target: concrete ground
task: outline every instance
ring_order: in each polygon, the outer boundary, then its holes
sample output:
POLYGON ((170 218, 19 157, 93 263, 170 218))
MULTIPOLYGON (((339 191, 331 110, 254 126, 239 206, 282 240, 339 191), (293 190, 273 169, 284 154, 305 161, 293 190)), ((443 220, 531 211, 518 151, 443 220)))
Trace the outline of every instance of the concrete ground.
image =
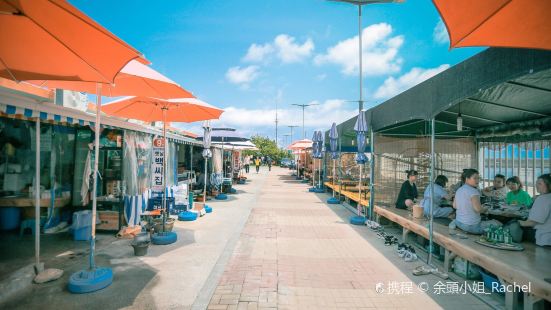
MULTIPOLYGON (((88 242, 74 242, 69 235, 46 236, 48 240, 43 242, 42 258, 47 268, 59 268, 65 271, 63 277, 57 281, 41 285, 33 285, 19 293, 18 297, 0 305, 0 309, 178 309, 190 309, 200 292, 214 291, 217 281, 209 279, 221 276, 225 264, 224 257, 229 257, 261 189, 264 184, 267 170, 260 174, 250 173, 247 185, 237 185, 238 194, 229 196, 227 201, 209 201, 208 205, 212 207, 214 211, 192 222, 176 222, 174 229, 178 234, 178 242, 167 246, 150 246, 147 256, 135 257, 129 240, 118 240, 109 234, 99 234, 96 252, 96 261, 98 266, 111 267, 114 273, 114 281, 112 285, 103 290, 91 294, 75 295, 68 292, 66 287, 71 274, 88 266, 88 242)), ((12 235, 0 237, 0 271, 3 279, 12 270, 34 262, 34 254, 33 237, 29 235, 22 237, 12 235)), ((203 297, 207 303, 210 297, 203 297)))
MULTIPOLYGON (((275 169, 269 176, 259 195, 258 203, 254 206, 239 241, 211 300, 208 309, 357 309, 377 308, 428 309, 486 309, 490 307, 468 294, 435 292, 439 279, 432 275, 420 277, 412 276, 411 269, 424 263, 418 262, 405 263, 395 252, 395 247, 385 247, 382 240, 364 226, 359 227, 348 224, 348 219, 352 214, 341 205, 326 205, 327 194, 307 193, 308 186, 295 181, 286 170, 275 169)), ((445 281, 441 281, 444 286, 448 285, 445 281)))
MULTIPOLYGON (((440 280, 433 276, 413 277, 410 271, 422 262, 407 263, 398 257, 394 247, 385 247, 380 239, 366 227, 351 226, 348 222, 351 213, 341 205, 325 205, 328 195, 308 193, 308 185, 299 183, 292 178, 289 170, 274 167, 270 173, 263 167, 260 174, 252 172, 246 185, 237 185, 238 195, 231 195, 228 201, 211 201, 214 212, 192 222, 176 222, 175 229, 179 238, 176 244, 165 246, 151 246, 146 257, 135 257, 128 240, 118 240, 108 235, 101 235, 97 250, 97 265, 112 267, 115 274, 114 283, 107 288, 91 294, 71 295, 66 288, 69 276, 74 272, 87 266, 87 244, 66 240, 44 251, 45 266, 65 269, 63 279, 43 285, 34 285, 0 308, 13 309, 252 309, 408 308, 485 309, 489 307, 470 294, 436 294, 431 290, 440 280), (419 286, 430 288, 428 292, 419 291, 419 286)), ((6 245, 0 238, 0 251, 8 250, 14 245, 6 245)), ((32 262, 32 242, 27 256, 26 263, 32 262)), ((8 261, 15 264, 15 260, 6 260, 1 256, 1 265, 8 261)), ((0 271, 10 269, 5 266, 0 271)))

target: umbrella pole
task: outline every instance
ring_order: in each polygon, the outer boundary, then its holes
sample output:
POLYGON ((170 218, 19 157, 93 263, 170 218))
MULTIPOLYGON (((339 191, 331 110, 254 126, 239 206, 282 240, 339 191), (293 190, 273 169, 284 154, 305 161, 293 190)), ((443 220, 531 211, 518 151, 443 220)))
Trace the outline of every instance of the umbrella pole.
POLYGON ((335 185, 335 180, 336 170, 336 166, 335 168, 336 162, 334 158, 333 161, 333 171, 332 176, 333 174, 332 183, 333 187, 332 196, 335 197, 335 189, 334 191, 335 185))
POLYGON ((373 127, 371 127, 370 130, 370 149, 371 153, 370 172, 370 185, 369 212, 369 219, 373 221, 374 199, 374 187, 375 167, 374 136, 373 127))
POLYGON ((40 117, 37 117, 36 122, 36 131, 35 160, 35 183, 34 187, 35 193, 35 266, 36 270, 42 269, 38 266, 40 266, 40 173, 41 175, 40 166, 40 160, 41 162, 40 153, 40 131, 40 117))
POLYGON ((361 192, 362 176, 362 165, 360 162, 359 167, 359 197, 357 211, 358 209, 358 216, 361 216, 361 209, 362 207, 361 202, 361 198, 362 190, 361 192))
POLYGON ((207 172, 208 167, 207 163, 208 157, 205 157, 204 170, 204 188, 203 197, 203 201, 204 205, 206 203, 206 199, 207 181, 207 176, 208 170, 207 172))
POLYGON ((163 122, 163 146, 164 150, 163 167, 163 189, 162 202, 163 212, 162 229, 164 233, 165 231, 166 213, 167 212, 166 203, 167 181, 166 183, 167 173, 167 161, 168 157, 166 135, 166 112, 167 108, 163 106, 162 110, 163 122))
POLYGON ((101 110, 101 105, 102 87, 100 83, 97 84, 96 101, 96 109, 95 130, 94 167, 93 182, 92 205, 92 213, 91 232, 90 249, 89 264, 91 270, 95 269, 95 241, 96 225, 95 227, 96 220, 97 198, 97 185, 99 156, 100 140, 100 132, 101 110))

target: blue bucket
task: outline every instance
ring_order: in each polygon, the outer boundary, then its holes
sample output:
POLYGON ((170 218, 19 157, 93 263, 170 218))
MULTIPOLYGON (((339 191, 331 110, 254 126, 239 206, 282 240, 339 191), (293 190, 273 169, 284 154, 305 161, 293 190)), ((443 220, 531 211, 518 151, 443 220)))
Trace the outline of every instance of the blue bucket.
POLYGON ((0 210, 0 230, 12 230, 18 228, 20 225, 20 216, 21 212, 20 208, 14 207, 1 207, 0 210))

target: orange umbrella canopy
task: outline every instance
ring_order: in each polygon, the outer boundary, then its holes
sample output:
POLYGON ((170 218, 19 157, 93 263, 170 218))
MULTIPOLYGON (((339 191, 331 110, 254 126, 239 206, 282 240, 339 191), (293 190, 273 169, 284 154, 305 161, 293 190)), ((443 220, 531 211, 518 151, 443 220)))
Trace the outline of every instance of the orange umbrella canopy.
POLYGON ((529 48, 551 50, 551 16, 551 0, 433 0, 447 28, 450 38, 450 47, 483 46, 529 48))
POLYGON ((297 151, 306 149, 312 147, 313 143, 311 140, 307 139, 302 139, 304 140, 300 140, 293 142, 290 146, 289 144, 288 149, 297 151))
POLYGON ((103 106, 102 111, 107 114, 124 118, 140 120, 147 122, 161 121, 168 122, 193 122, 219 118, 223 110, 195 98, 186 98, 163 100, 163 99, 144 97, 127 97, 112 102, 103 106))
MULTIPOLYGON (((193 98, 192 93, 182 88, 175 82, 150 67, 143 64, 135 60, 131 60, 116 76, 113 84, 102 84, 102 95, 111 97, 120 96, 140 96, 160 98, 166 99, 171 98, 193 98)), ((92 93, 96 92, 97 83, 93 82, 69 81, 30 81, 33 83, 41 86, 92 93)))
POLYGON ((30 80, 40 80, 87 81, 109 83, 113 81, 117 73, 131 60, 136 58, 143 62, 147 63, 139 52, 98 24, 64 0, 0 0, 0 77, 17 81, 30 80))

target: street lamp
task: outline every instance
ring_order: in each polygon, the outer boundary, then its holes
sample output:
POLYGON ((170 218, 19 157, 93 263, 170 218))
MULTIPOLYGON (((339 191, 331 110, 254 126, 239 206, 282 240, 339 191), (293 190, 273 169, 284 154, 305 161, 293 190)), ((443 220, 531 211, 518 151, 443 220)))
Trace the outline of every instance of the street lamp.
POLYGON ((311 106, 318 105, 320 104, 315 104, 311 103, 309 104, 293 104, 291 105, 302 107, 302 119, 303 135, 303 139, 307 138, 306 137, 305 132, 305 121, 304 123, 305 108, 311 106))
POLYGON ((291 143, 292 143, 294 138, 293 131, 294 128, 299 127, 298 125, 290 125, 286 126, 289 127, 291 131, 290 135, 291 139, 291 143))
POLYGON ((335 2, 340 2, 353 4, 358 6, 358 15, 359 47, 359 102, 358 100, 359 106, 359 114, 363 109, 363 96, 362 85, 363 81, 362 72, 363 71, 362 64, 362 22, 361 24, 362 16, 362 5, 381 3, 386 3, 403 2, 403 0, 329 0, 335 2))
POLYGON ((290 134, 286 134, 282 135, 284 136, 284 143, 286 147, 288 143, 287 141, 287 138, 291 136, 290 134))

